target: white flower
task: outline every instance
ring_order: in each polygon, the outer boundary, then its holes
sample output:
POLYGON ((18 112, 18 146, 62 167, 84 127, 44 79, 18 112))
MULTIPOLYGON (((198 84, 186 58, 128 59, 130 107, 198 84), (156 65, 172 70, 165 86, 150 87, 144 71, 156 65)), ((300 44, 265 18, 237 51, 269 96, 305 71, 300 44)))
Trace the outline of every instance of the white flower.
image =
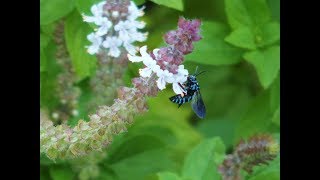
POLYGON ((157 72, 156 72, 158 77, 159 77, 157 81, 156 80, 158 88, 161 90, 165 89, 166 83, 168 78, 170 78, 173 74, 168 71, 169 70, 163 70, 159 68, 157 72))
POLYGON ((128 17, 129 20, 135 20, 135 19, 144 15, 143 9, 145 8, 143 6, 141 9, 137 9, 139 8, 131 1, 129 6, 128 9, 129 16, 128 17))
POLYGON ((141 57, 132 55, 130 54, 127 55, 129 60, 133 62, 143 62, 146 67, 142 69, 139 70, 141 77, 150 77, 151 73, 156 69, 158 68, 160 69, 159 65, 157 65, 155 60, 147 53, 147 46, 144 46, 140 48, 140 51, 141 57))
POLYGON ((102 36, 106 34, 107 34, 107 33, 110 28, 111 26, 112 28, 112 23, 107 19, 109 18, 104 17, 102 18, 100 18, 99 21, 98 20, 96 24, 100 26, 97 30, 97 34, 100 36, 102 36))
POLYGON ((178 73, 173 75, 172 78, 168 79, 169 82, 172 83, 172 86, 175 93, 178 94, 186 93, 185 90, 178 84, 183 84, 187 79, 188 74, 188 70, 184 69, 184 65, 179 65, 178 69, 178 73))
POLYGON ((130 54, 135 55, 137 52, 137 47, 131 44, 131 42, 123 42, 123 45, 128 52, 130 54))
POLYGON ((137 47, 133 43, 137 41, 142 42, 146 40, 148 33, 142 33, 137 30, 141 29, 145 27, 145 22, 136 20, 138 17, 143 16, 143 8, 139 9, 131 0, 127 12, 120 9, 116 10, 104 10, 104 5, 111 2, 106 1, 102 1, 101 3, 95 4, 91 8, 92 16, 87 16, 82 14, 84 22, 93 23, 97 26, 95 30, 95 35, 102 37, 103 46, 101 47, 96 43, 90 47, 90 54, 94 54, 98 52, 99 48, 109 50, 108 55, 115 57, 119 57, 120 53, 119 47, 121 46, 125 48, 128 53, 133 55, 137 53, 137 47), (113 22, 118 22, 117 24, 113 24, 113 22))
POLYGON ((103 6, 105 3, 105 1, 104 1, 98 4, 93 5, 91 8, 91 14, 92 12, 93 16, 87 16, 83 14, 82 13, 83 19, 85 22, 94 23, 95 23, 97 26, 99 21, 100 23, 103 13, 103 6))
POLYGON ((88 53, 92 55, 97 53, 99 51, 101 43, 102 43, 102 38, 94 33, 92 33, 88 35, 87 38, 92 44, 89 46, 85 46, 89 49, 87 49, 88 53))
POLYGON ((119 39, 121 39, 121 40, 126 42, 130 40, 131 39, 129 34, 132 33, 129 31, 133 31, 130 29, 132 29, 131 25, 129 21, 119 21, 119 23, 114 26, 114 30, 119 32, 119 39))
POLYGON ((139 70, 140 76, 143 77, 150 77, 152 73, 156 74, 158 78, 156 82, 159 89, 161 90, 165 89, 166 85, 166 83, 172 83, 173 91, 177 94, 179 94, 186 93, 184 89, 179 85, 182 84, 187 80, 188 72, 188 70, 184 69, 184 65, 179 65, 178 68, 176 75, 166 70, 161 69, 159 65, 157 63, 157 59, 159 58, 159 54, 158 53, 159 49, 155 49, 154 48, 153 53, 156 58, 156 60, 153 59, 147 52, 147 46, 144 46, 140 48, 140 52, 141 56, 137 56, 129 54, 127 55, 129 60, 132 62, 143 62, 146 67, 142 69, 139 70))
POLYGON ((119 56, 121 52, 119 48, 121 46, 122 42, 121 40, 116 37, 112 36, 114 37, 106 37, 106 40, 102 43, 103 47, 108 48, 109 48, 109 52, 108 55, 115 57, 119 57, 119 56))

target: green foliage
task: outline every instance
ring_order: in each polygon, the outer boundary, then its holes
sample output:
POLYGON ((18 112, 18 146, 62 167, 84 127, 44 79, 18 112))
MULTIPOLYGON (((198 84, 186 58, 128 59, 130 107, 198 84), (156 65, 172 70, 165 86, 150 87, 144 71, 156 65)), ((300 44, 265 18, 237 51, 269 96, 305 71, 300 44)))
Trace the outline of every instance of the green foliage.
POLYGON ((72 11, 74 7, 74 0, 40 0, 40 23, 41 25, 45 25, 53 22, 63 17, 72 11))
POLYGON ((178 180, 182 179, 176 174, 171 172, 161 172, 156 175, 158 175, 158 179, 161 180, 178 180))
POLYGON ((225 40, 231 44, 238 47, 243 48, 251 49, 251 50, 256 48, 255 39, 254 40, 254 35, 251 31, 251 29, 245 26, 238 28, 229 35, 227 36, 225 40))
POLYGON ((225 0, 226 13, 228 18, 229 23, 232 28, 235 29, 239 28, 243 26, 248 26, 252 27, 262 25, 269 21, 271 17, 270 13, 266 0, 225 0))
POLYGON ((254 66, 257 72, 259 79, 261 83, 264 88, 268 88, 276 77, 279 71, 280 67, 280 47, 278 46, 272 46, 272 47, 262 50, 252 51, 244 54, 244 58, 254 66))
POLYGON ((68 50, 69 51, 73 66, 78 77, 80 81, 81 80, 91 75, 95 72, 96 66, 96 58, 93 56, 87 53, 86 50, 85 46, 89 45, 89 41, 86 38, 88 34, 92 31, 88 25, 82 22, 82 18, 78 12, 74 11, 66 20, 65 25, 65 37, 68 50))
POLYGON ((134 3, 139 6, 139 5, 143 5, 141 4, 145 3, 145 0, 133 0, 134 3))
POLYGON ((224 41, 224 37, 229 33, 228 29, 226 25, 217 22, 209 21, 204 21, 202 27, 201 36, 202 34, 203 39, 195 43, 194 50, 192 53, 186 56, 186 60, 194 62, 203 64, 216 65, 227 65, 236 63, 240 61, 241 59, 242 50, 237 48, 233 47, 224 41))
POLYGON ((272 14, 272 16, 275 20, 280 21, 280 0, 267 0, 269 6, 272 14))
POLYGON ((250 176, 249 180, 266 180, 264 179, 273 180, 279 180, 280 178, 280 157, 279 155, 267 165, 263 165, 255 167, 253 174, 251 175, 250 176))
MULTIPOLYGON (((272 120, 274 112, 269 106, 270 102, 270 91, 264 91, 263 93, 256 97, 256 98, 252 103, 248 109, 247 113, 243 116, 238 125, 235 131, 235 138, 236 136, 234 143, 240 142, 238 141, 243 138, 247 138, 252 135, 254 134, 261 133, 265 133, 274 131, 272 120)), ((278 127, 276 130, 279 131, 278 127)))
POLYGON ((40 52, 40 60, 41 64, 39 69, 43 71, 40 72, 40 105, 41 107, 45 107, 49 109, 53 109, 59 102, 59 101, 56 96, 56 87, 57 81, 56 77, 59 72, 60 72, 60 68, 57 64, 54 57, 56 48, 55 44, 52 41, 48 43, 48 45, 41 51, 40 52))
POLYGON ((261 31, 257 33, 257 42, 259 47, 263 47, 274 44, 275 43, 279 41, 280 37, 280 24, 277 22, 273 22, 273 21, 265 24, 261 27, 261 31))
POLYGON ((40 33, 40 72, 42 72, 46 71, 47 65, 47 58, 45 53, 45 49, 47 46, 50 40, 50 38, 46 35, 42 33, 40 33))
POLYGON ((162 5, 175 9, 182 11, 183 11, 183 0, 150 0, 153 2, 157 4, 162 5))
POLYGON ((118 176, 118 180, 125 179, 142 179, 145 177, 154 173, 169 170, 176 170, 175 164, 169 157, 171 152, 165 149, 157 149, 155 150, 151 150, 147 151, 137 154, 134 156, 130 156, 116 163, 111 165, 111 167, 118 176))
POLYGON ((217 171, 218 166, 223 160, 225 151, 225 147, 222 141, 219 137, 209 139, 205 140, 194 148, 186 158, 185 161, 182 172, 182 176, 185 178, 190 178, 194 180, 211 179, 219 179, 220 175, 217 171))
MULTIPOLYGON (((133 0, 137 5, 146 5, 145 15, 139 19, 146 21, 146 27, 143 31, 149 33, 147 41, 135 44, 139 46, 147 45, 149 50, 163 46, 163 36, 166 32, 176 28, 179 16, 183 16, 189 19, 197 18, 201 19, 202 23, 200 32, 202 39, 194 44, 194 51, 186 56, 184 64, 191 74, 196 67, 207 72, 197 77, 200 86, 203 99, 207 109, 206 119, 197 119, 188 102, 179 108, 167 99, 174 94, 170 85, 155 97, 147 98, 148 112, 134 118, 134 123, 127 131, 115 137, 109 147, 102 152, 108 155, 93 160, 85 156, 81 161, 84 168, 74 168, 80 165, 77 160, 72 160, 63 161, 58 159, 54 162, 42 154, 40 158, 40 179, 56 180, 65 179, 79 179, 83 178, 120 180, 125 179, 193 180, 200 179, 222 179, 217 170, 218 165, 222 162, 226 152, 230 151, 239 140, 257 133, 275 134, 279 140, 280 124, 280 44, 280 0, 202 0, 196 1, 184 0, 149 0, 154 3, 148 3, 144 0, 133 0), (90 170, 95 172, 97 176, 90 178, 90 170)), ((90 9, 93 4, 102 0, 40 0, 40 104, 42 109, 54 111, 60 101, 57 96, 57 78, 62 69, 56 62, 57 47, 53 40, 56 21, 64 20, 66 46, 78 81, 75 85, 81 89, 81 95, 78 102, 79 115, 68 120, 67 124, 73 127, 78 123, 79 119, 89 120, 88 104, 94 95, 90 87, 90 78, 95 75, 97 63, 96 57, 88 54, 85 47, 90 44, 86 37, 89 33, 93 32, 94 25, 83 22, 81 14, 91 15, 90 9)), ((269 179, 274 180, 280 179, 280 155, 268 165, 257 166, 251 175, 242 172, 244 179, 257 180, 269 179)), ((124 74, 126 85, 131 87, 131 79, 139 75, 138 70, 141 66, 130 63, 128 69, 124 74)), ((48 153, 53 156, 57 153, 53 150, 48 153)))
POLYGON ((69 166, 65 165, 54 165, 50 167, 50 175, 53 180, 70 180, 74 179, 75 175, 75 174, 69 166))
POLYGON ((84 0, 86 1, 82 0, 75 0, 75 5, 80 14, 85 13, 83 14, 91 15, 92 11, 91 13, 91 7, 92 5, 103 1, 101 0, 84 0))
POLYGON ((271 111, 274 111, 274 116, 273 114, 272 122, 273 122, 279 126, 280 126, 280 92, 280 73, 275 80, 272 86, 270 91, 271 91, 270 105, 271 111))

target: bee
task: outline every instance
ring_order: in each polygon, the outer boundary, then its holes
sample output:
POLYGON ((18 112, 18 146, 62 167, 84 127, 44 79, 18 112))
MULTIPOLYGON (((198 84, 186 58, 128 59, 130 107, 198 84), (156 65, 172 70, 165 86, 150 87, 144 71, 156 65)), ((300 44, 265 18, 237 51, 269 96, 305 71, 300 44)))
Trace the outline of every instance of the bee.
POLYGON ((204 71, 197 73, 198 66, 194 75, 189 75, 187 78, 187 79, 186 83, 182 84, 179 84, 179 85, 185 92, 181 94, 176 95, 169 98, 172 102, 177 104, 179 105, 178 108, 183 104, 187 102, 191 101, 191 105, 193 110, 199 118, 204 118, 204 117, 206 114, 206 110, 200 91, 200 87, 197 81, 196 76, 197 76, 206 71, 204 71))

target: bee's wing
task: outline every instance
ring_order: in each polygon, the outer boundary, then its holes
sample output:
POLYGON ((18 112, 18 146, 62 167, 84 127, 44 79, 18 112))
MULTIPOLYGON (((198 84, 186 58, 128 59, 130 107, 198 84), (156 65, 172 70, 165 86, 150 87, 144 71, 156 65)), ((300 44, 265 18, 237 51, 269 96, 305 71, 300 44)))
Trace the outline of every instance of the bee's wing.
POLYGON ((200 93, 200 91, 196 91, 193 96, 191 104, 192 104, 192 108, 195 113, 196 113, 199 118, 204 118, 204 117, 206 114, 206 109, 200 93))

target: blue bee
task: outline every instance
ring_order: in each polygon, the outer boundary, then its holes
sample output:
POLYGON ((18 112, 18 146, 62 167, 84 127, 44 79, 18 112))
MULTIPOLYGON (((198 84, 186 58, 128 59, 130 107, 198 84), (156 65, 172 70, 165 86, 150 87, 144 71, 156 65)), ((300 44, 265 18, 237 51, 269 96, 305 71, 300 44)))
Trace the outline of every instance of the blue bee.
POLYGON ((199 118, 204 118, 204 117, 206 114, 206 109, 203 101, 201 96, 199 84, 198 83, 196 77, 197 76, 206 71, 203 71, 199 73, 197 73, 197 68, 196 71, 194 75, 190 75, 187 77, 187 81, 183 85, 179 84, 182 89, 184 89, 185 93, 176 95, 169 98, 172 102, 177 104, 179 105, 178 108, 183 104, 192 100, 191 104, 192 106, 193 111, 196 113, 199 118))

